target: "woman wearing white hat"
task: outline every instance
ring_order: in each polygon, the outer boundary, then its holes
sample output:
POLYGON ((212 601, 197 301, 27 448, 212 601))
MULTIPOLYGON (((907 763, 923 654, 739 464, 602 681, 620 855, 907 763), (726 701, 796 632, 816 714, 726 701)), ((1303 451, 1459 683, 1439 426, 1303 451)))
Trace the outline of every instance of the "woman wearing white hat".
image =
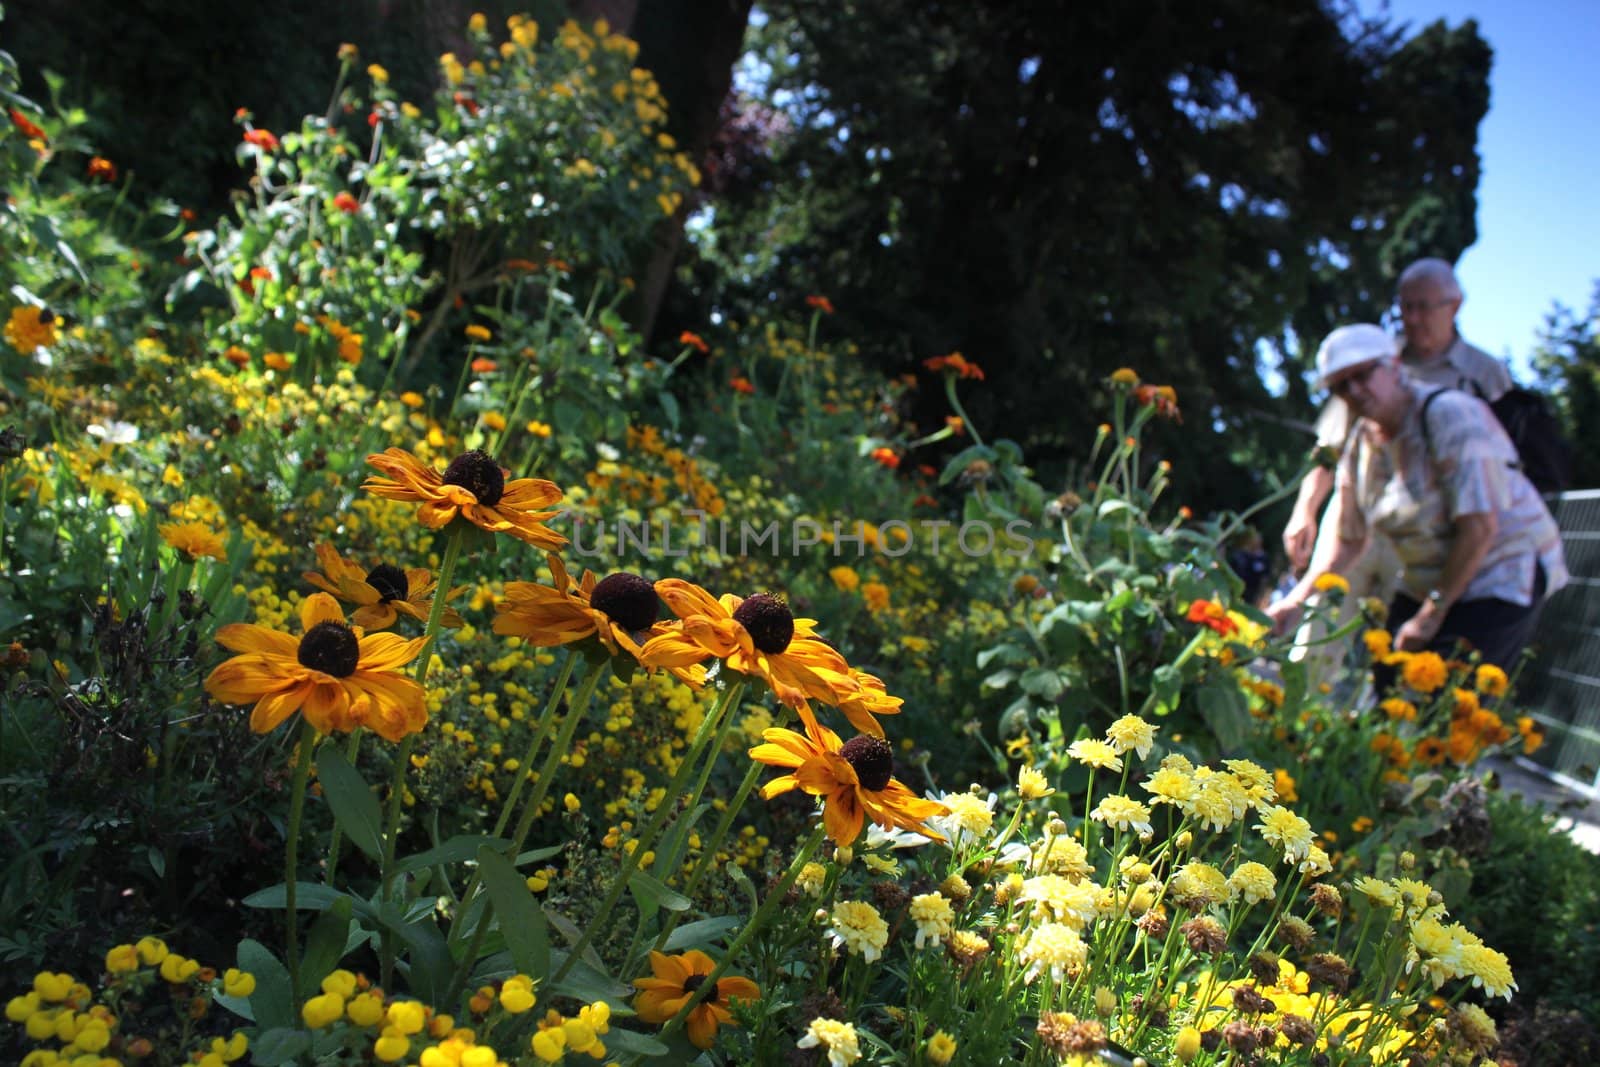
POLYGON ((1486 661, 1510 668, 1530 636, 1543 598, 1566 584, 1568 578, 1558 529, 1537 491, 1517 467, 1517 452, 1488 405, 1468 393, 1412 383, 1398 361, 1394 340, 1377 325, 1357 324, 1334 330, 1318 350, 1319 383, 1344 400, 1359 421, 1339 461, 1335 485, 1339 540, 1325 570, 1309 573, 1269 611, 1280 633, 1296 623, 1320 573, 1338 573, 1357 557, 1375 528, 1392 540, 1402 568, 1389 619, 1396 650, 1430 649, 1449 655, 1464 641, 1486 661))

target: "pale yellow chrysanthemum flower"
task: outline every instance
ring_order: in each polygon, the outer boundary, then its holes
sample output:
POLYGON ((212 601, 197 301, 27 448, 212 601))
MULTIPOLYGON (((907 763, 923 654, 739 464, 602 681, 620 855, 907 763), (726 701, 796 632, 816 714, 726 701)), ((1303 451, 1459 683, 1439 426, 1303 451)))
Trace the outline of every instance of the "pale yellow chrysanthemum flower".
POLYGON ((829 1067, 849 1067, 861 1058, 858 1036, 852 1024, 826 1018, 816 1018, 808 1025, 807 1032, 796 1042, 799 1048, 821 1048, 826 1050, 829 1067))
POLYGON ((1073 837, 1061 835, 1035 846, 1031 866, 1033 871, 1059 874, 1074 880, 1086 879, 1093 871, 1093 866, 1089 863, 1085 846, 1073 837))
POLYGON ((859 955, 869 964, 880 957, 888 939, 888 926, 875 907, 864 902, 844 901, 835 906, 830 916, 830 925, 826 931, 831 937, 836 948, 842 946, 852 954, 859 955))
POLYGON ((1099 887, 1089 880, 1074 881, 1057 874, 1042 874, 1025 880, 1017 900, 1033 905, 1033 919, 1063 923, 1080 932, 1099 915, 1099 887))
POLYGON ((1136 752, 1141 760, 1147 759, 1153 745, 1155 735, 1159 728, 1136 715, 1128 714, 1113 722, 1107 731, 1107 740, 1118 753, 1136 752))
POLYGON ((1068 755, 1090 767, 1118 772, 1122 770, 1122 762, 1115 748, 1107 742, 1089 738, 1084 738, 1073 742, 1068 748, 1068 755))
POLYGON ((1192 861, 1185 864, 1173 875, 1168 888, 1172 899, 1181 906, 1196 910, 1229 900, 1231 893, 1227 878, 1213 866, 1199 861, 1192 861))
POLYGON ((921 949, 926 943, 937 947, 951 934, 954 920, 954 911, 950 902, 938 892, 913 896, 907 911, 917 928, 914 943, 914 948, 921 949))
POLYGON ((1153 834, 1153 828, 1150 822, 1150 808, 1144 804, 1123 795, 1113 794, 1107 796, 1089 813, 1091 818, 1119 831, 1133 831, 1142 837, 1153 834))
POLYGON ((1286 862, 1298 862, 1306 858, 1314 840, 1314 834, 1310 825, 1307 821, 1288 809, 1280 806, 1266 808, 1261 814, 1263 818, 1255 826, 1268 843, 1283 849, 1286 862))
POLYGON ((1026 800, 1040 799, 1052 795, 1055 791, 1048 783, 1046 776, 1035 767, 1025 766, 1019 769, 1018 780, 1019 795, 1026 800))
POLYGON ((1054 981, 1059 981, 1082 968, 1087 962, 1088 947, 1074 929, 1064 924, 1047 922, 1030 929, 1018 955, 1020 960, 1027 966, 1023 980, 1029 984, 1047 970, 1054 981))
POLYGON ((1248 904, 1253 905, 1274 898, 1276 891, 1276 879, 1270 870, 1260 863, 1251 861, 1239 865, 1228 879, 1229 889, 1248 904))
POLYGON ((1190 772, 1162 766, 1141 785, 1148 792, 1152 794, 1152 804, 1171 804, 1182 809, 1194 798, 1197 788, 1190 772))

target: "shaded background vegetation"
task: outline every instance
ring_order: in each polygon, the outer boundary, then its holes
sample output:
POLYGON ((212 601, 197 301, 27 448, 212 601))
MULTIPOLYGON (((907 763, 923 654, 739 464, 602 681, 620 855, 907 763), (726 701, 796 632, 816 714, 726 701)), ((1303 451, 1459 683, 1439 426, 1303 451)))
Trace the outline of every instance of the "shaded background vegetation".
MULTIPOLYGON (((987 369, 988 383, 971 402, 972 417, 1017 439, 1049 488, 1082 457, 1093 383, 1121 364, 1178 388, 1190 443, 1172 497, 1201 511, 1246 505, 1298 466, 1313 411, 1303 374, 1317 339, 1336 323, 1385 317, 1399 268, 1420 254, 1456 258, 1476 240, 1477 128, 1488 108, 1492 51, 1474 23, 1429 25, 1411 36, 1333 0, 1253 0, 1059 9, 1050 3, 947 5, 894 0, 844 5, 656 0, 433 3, 411 0, 245 5, 27 0, 7 5, 6 44, 37 68, 58 71, 98 119, 91 135, 138 178, 135 195, 165 195, 214 217, 237 185, 235 107, 250 106, 262 126, 280 128, 322 108, 342 41, 389 68, 400 91, 423 96, 470 9, 529 12, 548 27, 567 14, 605 17, 640 41, 639 64, 655 71, 671 103, 673 136, 703 164, 703 186, 637 265, 636 325, 658 341, 740 320, 786 293, 824 292, 840 310, 829 328, 857 341, 862 358, 892 374, 931 356, 958 349, 987 369)), ((1599 404, 1592 318, 1558 310, 1536 367, 1575 420, 1599 404)), ((1580 454, 1578 485, 1595 483, 1600 461, 1580 454)), ((937 425, 943 400, 929 396, 924 416, 937 425)))

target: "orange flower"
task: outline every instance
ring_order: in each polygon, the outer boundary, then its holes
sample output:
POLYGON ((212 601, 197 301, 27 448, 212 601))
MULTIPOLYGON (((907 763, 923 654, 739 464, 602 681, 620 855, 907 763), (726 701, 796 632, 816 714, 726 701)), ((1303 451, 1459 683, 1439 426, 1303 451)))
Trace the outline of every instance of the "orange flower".
POLYGON ((25 139, 42 139, 46 138, 45 132, 28 118, 20 109, 13 107, 9 109, 10 118, 15 128, 22 134, 25 139))
MULTIPOLYGON (((368 630, 383 630, 393 626, 401 613, 425 624, 433 607, 431 595, 437 584, 429 570, 424 568, 402 568, 383 562, 369 570, 350 560, 343 558, 334 546, 324 543, 317 546, 315 551, 323 572, 303 572, 306 581, 346 602, 359 605, 351 621, 368 630)), ((464 620, 454 609, 446 608, 441 617, 442 626, 453 628, 464 626, 464 620)), ((462 592, 458 589, 450 592, 447 597, 462 592)))
POLYGON ((709 354, 710 346, 698 334, 686 330, 681 333, 679 340, 680 344, 694 348, 703 354, 709 354))
POLYGON ((872 450, 869 458, 888 469, 893 470, 898 468, 901 462, 901 457, 891 447, 881 446, 872 450))
POLYGON ((302 632, 301 638, 252 624, 230 624, 217 630, 216 641, 238 654, 217 667, 206 679, 205 688, 219 702, 234 704, 254 703, 250 724, 253 731, 267 734, 298 710, 320 733, 347 732, 363 725, 392 742, 421 729, 427 720, 426 691, 416 682, 403 676, 400 669, 420 655, 427 639, 406 640, 392 633, 365 635, 347 625, 336 600, 325 593, 314 593, 302 603, 300 612, 302 632))
POLYGON ((783 728, 766 729, 762 735, 764 743, 748 750, 752 760, 792 771, 767 783, 761 790, 765 800, 797 788, 823 799, 826 834, 839 846, 850 846, 859 836, 867 819, 886 829, 897 827, 943 841, 943 837, 923 823, 928 818, 949 813, 945 805, 919 797, 893 776, 893 748, 881 737, 859 736, 844 745, 833 732, 808 721, 803 735, 783 728))
POLYGON ((814 294, 805 297, 805 303, 809 307, 830 315, 834 313, 834 308, 829 299, 825 296, 814 294))
POLYGON ((945 355, 932 357, 924 361, 924 366, 931 371, 952 371, 960 378, 967 379, 984 380, 985 376, 980 366, 967 360, 960 352, 953 352, 945 355))
POLYGON ((1176 391, 1170 386, 1141 385, 1134 389, 1134 401, 1142 406, 1150 406, 1154 408, 1157 415, 1181 422, 1181 416, 1178 408, 1176 391))
POLYGON ((1219 602, 1211 600, 1199 600, 1191 603, 1187 612, 1187 621, 1206 626, 1224 637, 1234 634, 1239 627, 1228 615, 1226 608, 1219 602))
POLYGON ((757 391, 752 383, 744 376, 736 376, 730 379, 729 384, 732 389, 737 392, 748 395, 752 395, 757 391))
POLYGON ((476 374, 484 374, 494 372, 497 368, 497 363, 491 359, 481 357, 473 360, 470 364, 471 371, 476 374))
POLYGON ((243 135, 243 141, 265 151, 276 151, 280 146, 278 140, 269 130, 257 128, 245 131, 243 135))
MULTIPOLYGON (((701 987, 716 965, 705 953, 695 950, 671 956, 652 950, 650 954, 652 977, 635 979, 632 984, 640 991, 635 998, 634 1006, 640 1020, 652 1024, 664 1023, 674 1017, 693 993, 701 987)), ((700 1049, 711 1049, 719 1025, 735 1025, 730 1009, 734 1000, 756 1001, 760 999, 760 989, 754 982, 744 977, 724 975, 687 1016, 686 1033, 692 1043, 700 1049)))
POLYGON ((334 196, 332 203, 334 208, 348 214, 354 214, 360 211, 360 204, 356 197, 347 191, 341 191, 334 196))
POLYGON ((508 472, 480 449, 458 455, 441 474, 400 448, 388 448, 384 453, 368 455, 367 463, 386 477, 369 476, 362 486, 377 497, 419 503, 418 519, 428 529, 441 529, 459 516, 489 532, 503 532, 547 551, 559 550, 568 540, 543 524, 559 512, 537 510, 558 503, 563 497, 561 489, 548 480, 528 478, 508 480, 508 472))
MULTIPOLYGON (((666 624, 658 621, 660 601, 651 583, 636 574, 618 572, 601 579, 587 569, 575 585, 559 557, 549 553, 546 560, 553 577, 553 587, 517 580, 506 584, 503 598, 497 602, 493 629, 496 634, 519 637, 536 648, 572 644, 594 636, 613 657, 623 651, 639 660, 643 643, 672 631, 666 624)), ((668 668, 683 681, 696 686, 704 683, 705 669, 698 664, 668 668)))
POLYGON ((100 156, 93 156, 87 164, 86 173, 88 178, 110 182, 116 182, 118 175, 118 169, 112 161, 100 156))
POLYGON ((681 626, 644 643, 639 659, 646 667, 684 667, 718 657, 733 671, 759 678, 787 705, 796 709, 807 722, 816 722, 807 700, 814 699, 839 708, 862 731, 882 737, 882 730, 872 717, 883 699, 863 689, 846 660, 832 647, 814 636, 815 619, 796 618, 782 599, 765 593, 742 598, 726 593, 719 599, 700 587, 678 578, 656 581, 654 590, 681 621, 681 626))

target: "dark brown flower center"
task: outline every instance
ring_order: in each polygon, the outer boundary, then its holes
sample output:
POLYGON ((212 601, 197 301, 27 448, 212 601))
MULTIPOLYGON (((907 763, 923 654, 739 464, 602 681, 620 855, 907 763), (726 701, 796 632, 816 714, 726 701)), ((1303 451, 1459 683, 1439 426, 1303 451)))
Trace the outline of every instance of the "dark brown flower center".
POLYGON ((504 492, 505 478, 502 469, 489 454, 479 448, 457 456, 448 466, 442 477, 444 483, 460 486, 473 494, 481 505, 492 507, 499 502, 504 492))
POLYGON ((590 603, 593 608, 602 612, 618 625, 631 633, 649 629, 659 618, 659 600, 651 583, 639 575, 619 571, 599 581, 590 594, 590 603))
POLYGON ((759 593, 745 599, 733 613, 734 619, 749 633, 756 648, 767 654, 778 654, 785 651, 794 636, 794 621, 792 613, 782 599, 771 594, 759 593))
POLYGON ((860 735, 845 743, 839 753, 854 769, 862 787, 874 791, 880 791, 886 787, 892 777, 893 767, 893 750, 885 740, 864 735, 860 735))
MULTIPOLYGON (((704 984, 707 976, 694 973, 685 979, 682 987, 685 993, 692 994, 704 984)), ((711 990, 705 996, 703 1003, 717 1000, 718 996, 717 984, 713 983, 711 990)))
POLYGON ((360 656, 358 640, 350 627, 336 622, 320 622, 305 633, 298 646, 297 659, 301 665, 340 678, 347 677, 355 672, 360 656))
POLYGON ((403 569, 390 564, 380 564, 367 573, 366 583, 379 593, 381 602, 386 603, 397 600, 404 601, 408 599, 409 591, 408 579, 403 569))

